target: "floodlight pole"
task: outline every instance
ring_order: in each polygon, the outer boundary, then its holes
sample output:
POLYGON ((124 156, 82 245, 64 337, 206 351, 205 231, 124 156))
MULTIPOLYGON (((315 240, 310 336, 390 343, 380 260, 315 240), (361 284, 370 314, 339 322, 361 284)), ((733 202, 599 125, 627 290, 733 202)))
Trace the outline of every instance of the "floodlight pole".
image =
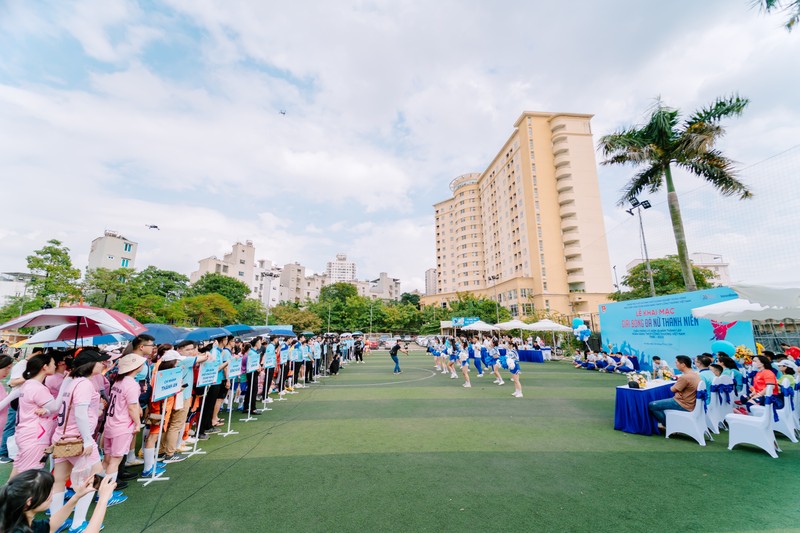
POLYGON ((268 326, 269 324, 270 304, 271 296, 271 286, 272 280, 278 276, 278 274, 271 272, 262 272, 262 278, 268 278, 267 287, 266 312, 266 318, 265 325, 268 326))
POLYGON ((639 219, 640 233, 645 259, 646 267, 648 275, 651 297, 655 297, 656 295, 654 284, 653 275, 649 259, 646 242, 641 211, 643 209, 648 209, 652 207, 651 203, 647 200, 640 202, 636 197, 630 199, 630 201, 632 208, 626 211, 631 215, 633 215, 633 209, 636 209, 639 219))
POLYGON ((499 302, 497 297, 496 282, 500 279, 499 275, 488 276, 488 280, 493 282, 494 296, 495 301, 496 305, 496 323, 499 323, 499 302))

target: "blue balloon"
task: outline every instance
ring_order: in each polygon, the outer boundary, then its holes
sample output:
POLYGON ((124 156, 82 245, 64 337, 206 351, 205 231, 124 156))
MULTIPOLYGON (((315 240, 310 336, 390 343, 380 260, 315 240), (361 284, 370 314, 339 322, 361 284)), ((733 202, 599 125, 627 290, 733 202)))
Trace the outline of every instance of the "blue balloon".
POLYGON ((580 318, 577 318, 577 317, 573 319, 572 324, 573 329, 576 329, 581 326, 584 325, 584 321, 580 318))
POLYGON ((711 352, 714 354, 721 352, 726 354, 731 357, 733 357, 735 353, 736 349, 734 345, 731 342, 720 340, 711 343, 711 352))

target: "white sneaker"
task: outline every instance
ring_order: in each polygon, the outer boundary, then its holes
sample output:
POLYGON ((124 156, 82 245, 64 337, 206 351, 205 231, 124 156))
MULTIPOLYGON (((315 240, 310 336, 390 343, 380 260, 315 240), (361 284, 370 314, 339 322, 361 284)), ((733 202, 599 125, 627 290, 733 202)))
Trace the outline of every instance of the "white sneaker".
POLYGON ((471 383, 467 382, 463 384, 463 387, 467 388, 471 388, 471 383))
POLYGON ((197 442, 197 439, 194 437, 188 437, 184 442, 188 444, 193 444, 197 442))
POLYGON ((446 370, 442 370, 441 374, 442 372, 442 374, 446 374, 449 372, 446 370))
POLYGON ((498 384, 500 381, 499 379, 495 379, 493 382, 494 384, 498 384))
POLYGON ((523 396, 522 392, 518 392, 516 390, 513 394, 512 392, 512 396, 519 398, 522 398, 523 396))
POLYGON ((450 378, 453 379, 457 379, 458 376, 454 373, 450 375, 450 378))
POLYGON ((505 382, 502 380, 500 380, 497 384, 500 386, 504 385, 505 382))
POLYGON ((142 465, 144 464, 144 460, 140 458, 136 457, 132 460, 127 460, 126 462, 126 466, 135 466, 142 465))
POLYGON ((484 375, 483 373, 479 373, 478 375, 477 373, 477 377, 483 377, 484 375))
POLYGON ((265 403, 272 403, 274 400, 272 398, 268 397, 265 401, 265 403))

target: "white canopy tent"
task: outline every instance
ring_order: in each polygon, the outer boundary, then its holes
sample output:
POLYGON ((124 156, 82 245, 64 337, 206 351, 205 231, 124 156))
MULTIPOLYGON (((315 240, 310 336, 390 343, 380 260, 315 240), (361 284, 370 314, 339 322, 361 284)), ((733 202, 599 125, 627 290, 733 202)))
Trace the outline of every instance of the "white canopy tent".
POLYGON ((498 331, 500 328, 480 320, 476 322, 462 328, 461 329, 465 331, 498 331))
POLYGON ((516 329, 521 329, 525 330, 529 329, 528 324, 518 319, 516 319, 506 322, 498 323, 494 325, 501 330, 508 331, 516 329))
POLYGON ((526 329, 533 331, 567 332, 572 332, 572 328, 554 322, 554 321, 548 319, 544 319, 537 322, 527 325, 526 329))
POLYGON ((731 287, 741 298, 728 300, 705 306, 692 309, 692 315, 697 318, 703 318, 712 320, 730 322, 738 320, 747 321, 764 321, 768 320, 781 321, 788 319, 795 320, 800 320, 800 288, 794 287, 761 286, 745 284, 738 284, 731 287))

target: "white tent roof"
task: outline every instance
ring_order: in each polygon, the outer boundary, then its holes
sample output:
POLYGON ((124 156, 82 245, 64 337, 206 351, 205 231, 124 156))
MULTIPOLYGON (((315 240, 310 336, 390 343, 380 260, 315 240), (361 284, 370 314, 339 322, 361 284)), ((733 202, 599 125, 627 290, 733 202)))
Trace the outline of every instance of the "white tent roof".
POLYGON ((556 323, 548 319, 544 319, 537 322, 527 325, 526 329, 533 331, 543 331, 566 332, 571 332, 573 328, 556 323))
POLYGON ((782 308, 796 309, 800 308, 800 289, 797 285, 791 286, 773 286, 755 285, 741 283, 730 286, 741 298, 753 303, 764 306, 782 308))
POLYGON ((502 330, 507 331, 515 329, 528 329, 528 324, 517 319, 506 322, 500 323, 495 324, 496 327, 502 330))
POLYGON ((479 321, 464 327, 460 329, 466 331, 497 331, 499 328, 479 320, 479 321))
POLYGON ((702 307, 691 309, 694 317, 726 322, 741 320, 746 321, 758 321, 771 320, 780 321, 788 319, 800 320, 800 306, 788 307, 774 307, 762 305, 743 298, 739 298, 720 302, 702 307))

